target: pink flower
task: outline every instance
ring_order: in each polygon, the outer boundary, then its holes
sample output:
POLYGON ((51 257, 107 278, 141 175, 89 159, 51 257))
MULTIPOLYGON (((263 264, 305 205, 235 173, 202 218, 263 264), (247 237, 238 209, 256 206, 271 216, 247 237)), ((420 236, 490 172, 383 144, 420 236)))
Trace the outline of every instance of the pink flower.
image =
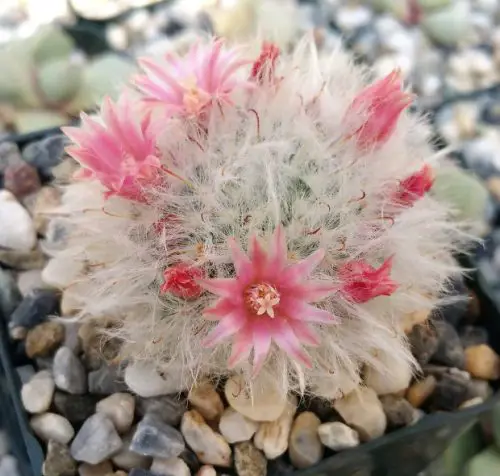
POLYGON ((434 177, 432 169, 427 163, 421 170, 415 173, 404 180, 400 184, 392 199, 395 204, 404 207, 411 207, 414 203, 425 195, 431 188, 434 181, 434 177))
POLYGON ((160 104, 165 108, 168 115, 194 116, 198 117, 207 111, 213 103, 224 104, 232 104, 231 95, 237 87, 247 87, 249 81, 238 79, 235 75, 241 67, 250 62, 241 58, 238 49, 230 49, 224 48, 223 40, 219 39, 202 46, 198 44, 194 45, 184 57, 180 58, 170 54, 166 56, 166 63, 161 64, 150 59, 143 59, 139 61, 146 74, 136 77, 135 84, 143 94, 146 101, 160 104))
POLYGON ((191 267, 184 264, 180 264, 167 268, 163 274, 164 282, 159 290, 163 293, 170 292, 171 294, 184 299, 191 299, 199 297, 203 291, 203 290, 197 282, 198 280, 203 278, 204 274, 202 269, 195 267, 191 267))
POLYGON ((293 359, 310 367, 311 359, 302 347, 305 344, 315 346, 319 344, 319 338, 309 324, 314 323, 330 324, 335 322, 335 317, 330 313, 309 304, 323 299, 335 291, 331 283, 307 279, 323 258, 325 250, 318 250, 305 259, 293 264, 288 263, 284 231, 280 225, 274 232, 270 245, 270 250, 266 253, 254 236, 250 241, 248 257, 232 239, 229 244, 237 277, 225 279, 208 279, 200 281, 201 286, 220 297, 213 307, 206 309, 204 315, 209 320, 220 321, 206 338, 205 345, 211 347, 234 335, 232 351, 228 364, 230 368, 247 359, 253 349, 254 376, 258 373, 262 367, 270 349, 272 341, 293 359))
POLYGON ((108 190, 105 196, 118 195, 132 200, 145 201, 144 191, 147 186, 158 181, 158 176, 161 165, 157 154, 155 142, 149 129, 149 116, 143 117, 138 123, 137 113, 130 98, 124 95, 115 105, 108 97, 104 99, 101 111, 102 123, 82 114, 82 127, 65 127, 61 130, 76 144, 68 147, 67 152, 84 167, 78 174, 79 178, 98 179, 108 190))
POLYGON ((343 294, 355 303, 364 303, 378 296, 389 296, 395 292, 398 286, 390 277, 392 265, 392 258, 389 258, 377 269, 368 264, 365 260, 351 261, 344 264, 339 270, 338 275, 343 283, 342 288, 343 294))
POLYGON ((412 102, 412 96, 402 91, 402 79, 399 71, 393 71, 389 75, 363 90, 354 100, 349 107, 344 120, 348 127, 354 127, 354 132, 348 134, 348 138, 355 137, 358 147, 362 150, 380 146, 388 140, 394 131, 400 115, 412 102))
POLYGON ((274 79, 277 60, 280 54, 280 49, 274 44, 270 42, 264 42, 258 59, 253 64, 250 78, 259 83, 270 82, 274 79))

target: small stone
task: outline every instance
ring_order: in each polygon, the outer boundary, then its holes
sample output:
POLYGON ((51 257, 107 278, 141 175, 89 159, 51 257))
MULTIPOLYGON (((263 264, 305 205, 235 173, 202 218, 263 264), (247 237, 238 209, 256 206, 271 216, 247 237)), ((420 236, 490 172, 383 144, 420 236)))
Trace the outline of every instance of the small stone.
POLYGON ((191 449, 187 448, 178 456, 188 465, 189 469, 190 467, 191 472, 196 473, 199 469, 201 465, 201 464, 196 455, 191 449))
POLYGON ((41 188, 40 178, 36 169, 30 165, 24 162, 13 164, 7 166, 4 172, 4 188, 13 194, 16 198, 21 199, 37 191, 41 188))
POLYGON ((205 381, 193 386, 188 395, 188 400, 192 407, 200 413, 206 421, 218 421, 224 410, 224 405, 220 396, 212 383, 208 381, 205 381))
POLYGON ((390 374, 386 371, 382 372, 373 367, 367 367, 365 374, 365 384, 372 389, 379 395, 395 394, 408 388, 412 377, 412 369, 408 362, 400 359, 395 360, 392 357, 385 353, 379 352, 378 359, 390 369, 390 374))
POLYGON ((48 223, 49 223, 51 214, 53 214, 55 210, 61 203, 61 192, 57 188, 50 186, 44 186, 37 193, 33 207, 33 219, 36 231, 41 235, 45 235, 48 223))
POLYGON ((30 413, 42 413, 47 411, 51 404, 54 393, 55 385, 51 374, 49 371, 43 370, 34 375, 29 382, 24 384, 21 390, 21 397, 24 408, 30 413))
POLYGON ((240 476, 267 476, 267 461, 263 453, 256 448, 252 443, 247 441, 239 443, 234 446, 234 463, 237 475, 240 476))
POLYGON ((146 415, 138 425, 129 448, 139 454, 161 458, 167 458, 179 456, 185 448, 185 444, 181 433, 171 426, 158 421, 153 415, 146 415))
POLYGON ((433 375, 429 375, 422 380, 415 382, 408 390, 406 394, 406 398, 414 408, 420 408, 425 402, 433 393, 436 387, 437 382, 435 377, 433 375))
POLYGON ((60 306, 62 315, 67 316, 67 317, 76 315, 78 312, 82 310, 82 301, 80 297, 75 294, 73 290, 71 288, 62 290, 60 306))
POLYGON ((469 347, 477 346, 483 344, 488 344, 488 333, 486 329, 482 327, 472 326, 464 326, 460 331, 460 338, 463 346, 466 350, 469 347))
POLYGON ((247 441, 251 439, 259 427, 257 422, 248 419, 231 408, 227 408, 221 416, 219 424, 219 431, 229 444, 240 442, 247 441))
POLYGON ((122 448, 122 441, 109 418, 102 414, 96 414, 87 419, 76 436, 71 446, 71 455, 75 460, 93 464, 97 464, 103 462, 122 448))
POLYGON ((115 426, 118 433, 126 433, 130 428, 132 424, 134 416, 135 402, 134 398, 132 395, 125 393, 116 393, 100 401, 96 406, 96 413, 102 413, 108 416, 115 426))
POLYGON ((75 476, 77 473, 77 467, 76 463, 72 458, 69 450, 67 446, 51 439, 48 443, 47 453, 42 470, 43 476, 75 476))
POLYGON ((488 381, 484 380, 476 379, 471 379, 468 383, 469 394, 471 398, 476 397, 480 397, 484 400, 488 399, 492 394, 493 390, 488 381))
POLYGON ((432 361, 444 365, 461 369, 465 368, 465 356, 463 346, 457 333, 453 326, 447 322, 443 321, 435 321, 434 326, 438 335, 439 343, 438 348, 432 357, 432 361))
POLYGON ((20 303, 22 299, 22 297, 12 273, 6 270, 0 269, 0 314, 6 317, 10 316, 20 303))
POLYGON ((63 257, 57 257, 49 260, 42 272, 42 277, 45 287, 52 287, 56 289, 61 289, 70 285, 79 277, 83 274, 85 267, 83 262, 73 259, 67 259, 63 257))
POLYGON ((53 291, 45 290, 34 290, 24 297, 22 301, 11 316, 9 326, 10 328, 19 327, 23 327, 30 329, 45 321, 47 317, 58 313, 58 304, 59 300, 57 295, 53 291))
POLYGON ((116 338, 111 338, 104 333, 119 328, 119 324, 115 319, 109 318, 100 318, 98 319, 91 319, 83 323, 78 332, 84 354, 87 367, 91 369, 96 369, 100 368, 103 362, 110 362, 118 357, 121 345, 121 341, 116 338))
POLYGON ((124 382, 118 367, 114 365, 103 365, 100 369, 93 371, 88 374, 88 387, 90 393, 98 395, 110 395, 114 393, 125 392, 129 389, 124 382))
POLYGON ((288 449, 290 433, 297 407, 297 398, 294 396, 289 396, 286 404, 285 409, 278 419, 272 422, 262 422, 254 437, 254 443, 257 448, 263 451, 268 460, 272 460, 284 454, 288 449))
POLYGON ((432 408, 437 410, 452 411, 456 410, 461 404, 471 398, 471 394, 469 388, 470 380, 467 379, 460 375, 448 374, 444 374, 438 381, 431 400, 432 408))
POLYGON ((152 397, 148 398, 136 397, 136 411, 139 416, 143 417, 147 414, 156 415, 162 422, 172 426, 178 426, 184 413, 187 408, 187 404, 185 400, 181 399, 177 396, 167 396, 152 397))
POLYGON ((135 431, 135 429, 123 437, 123 445, 119 452, 118 452, 111 457, 112 461, 115 466, 121 469, 128 470, 135 468, 141 468, 148 469, 151 465, 151 458, 138 453, 129 448, 135 431))
POLYGON ((196 476, 217 476, 217 474, 213 466, 207 465, 205 465, 200 468, 200 469, 196 474, 196 476))
POLYGON ((7 166, 13 164, 22 163, 22 158, 18 147, 16 143, 12 142, 2 141, 0 144, 0 174, 3 174, 7 166))
POLYGON ((465 366, 466 370, 474 377, 486 380, 497 380, 500 376, 500 357, 492 348, 485 344, 469 347, 465 351, 465 357, 466 361, 465 366))
POLYGON ((318 435, 323 445, 335 451, 340 451, 358 446, 360 442, 358 433, 353 429, 341 422, 331 422, 322 424, 318 428, 318 435))
POLYGON ((428 320, 431 314, 431 310, 425 309, 423 310, 417 311, 410 313, 404 315, 401 322, 401 328, 406 334, 410 333, 414 326, 421 324, 425 324, 428 320))
POLYGON ((0 459, 0 476, 22 476, 20 472, 17 460, 13 455, 7 455, 0 459))
MULTIPOLYGON (((129 472, 128 476, 160 476, 160 475, 151 472, 147 470, 138 468, 134 468, 129 472)), ((122 476, 120 475, 116 475, 118 474, 114 473, 111 475, 106 475, 109 476, 122 476)), ((125 473, 124 476, 127 476, 125 473)))
POLYGON ((33 269, 34 270, 23 271, 17 274, 17 285, 22 296, 25 296, 34 290, 43 288, 44 286, 41 276, 41 270, 33 269))
POLYGON ((32 142, 25 147, 22 152, 22 156, 25 161, 36 168, 44 179, 52 179, 52 169, 60 163, 63 156, 64 149, 68 142, 67 136, 60 134, 56 134, 35 142, 32 142))
POLYGON ((61 347, 55 355, 53 365, 53 371, 55 384, 60 389, 72 394, 84 394, 87 390, 87 378, 85 370, 79 359, 75 356, 71 350, 65 347, 61 347))
POLYGON ((480 397, 474 397, 464 402, 460 405, 458 409, 461 410, 475 406, 484 403, 484 399, 480 397))
POLYGON ((176 457, 171 457, 173 458, 163 459, 155 458, 152 464, 150 469, 152 473, 156 473, 163 476, 191 476, 191 472, 187 464, 181 459, 176 457))
POLYGON ((381 396, 381 402, 387 418, 388 428, 398 428, 410 425, 414 421, 415 410, 412 406, 406 399, 391 395, 381 396))
POLYGON ((113 468, 110 461, 104 461, 96 465, 93 465, 86 463, 81 464, 78 468, 78 476, 107 476, 113 472, 113 468))
POLYGON ((125 382, 132 391, 138 395, 145 398, 163 395, 174 394, 180 392, 186 388, 185 383, 182 379, 180 373, 176 372, 173 368, 161 375, 152 365, 144 362, 137 362, 126 367, 124 376, 125 382))
POLYGON ((36 243, 36 232, 31 218, 29 214, 9 191, 5 190, 0 190, 0 222, 2 225, 0 228, 0 247, 22 252, 27 252, 33 249, 36 243))
POLYGON ((181 423, 181 432, 190 448, 195 452, 202 463, 225 467, 231 467, 231 448, 222 436, 211 429, 206 423, 201 415, 195 409, 184 413, 181 423))
POLYGON ((286 392, 282 391, 269 377, 261 373, 256 379, 252 381, 252 387, 249 389, 242 376, 237 375, 228 379, 225 386, 225 396, 230 406, 238 412, 250 419, 256 421, 274 421, 282 414, 285 408, 287 400, 286 392))
POLYGON ((61 323, 54 321, 49 321, 38 325, 28 331, 26 339, 26 355, 31 358, 42 357, 48 357, 54 353, 62 342, 64 338, 64 327, 61 323))
POLYGON ((15 369, 17 373, 22 384, 24 384, 28 383, 35 374, 35 370, 33 366, 28 364, 29 365, 26 365, 20 366, 15 369))
POLYGON ((311 412, 303 412, 296 417, 291 429, 289 443, 289 454, 292 464, 297 468, 301 469, 309 467, 319 462, 323 455, 324 449, 319 438, 318 429, 321 423, 318 417, 311 412))
POLYGON ((410 344, 412 353, 415 357, 419 364, 423 365, 429 362, 429 361, 438 348, 439 342, 438 336, 432 324, 427 323, 414 326, 412 330, 408 335, 408 339, 410 344))
POLYGON ((71 179, 75 172, 79 170, 80 166, 75 160, 70 157, 66 157, 68 158, 63 159, 60 164, 53 167, 51 171, 54 178, 57 183, 65 185, 71 182, 71 179))
POLYGON ((372 388, 362 387, 357 390, 352 392, 343 398, 338 400, 333 403, 334 408, 335 408, 347 424, 357 430, 362 441, 368 441, 383 435, 386 429, 387 421, 382 405, 377 395, 372 388))
POLYGON ((27 251, 19 251, 7 249, 0 249, 0 263, 11 268, 18 270, 37 270, 43 268, 46 260, 39 246, 34 249, 27 251))
POLYGON ((67 321, 61 321, 65 329, 65 335, 64 340, 62 345, 68 348, 76 355, 80 354, 81 350, 81 343, 78 334, 81 325, 79 322, 67 321))
POLYGON ((79 427, 82 423, 95 413, 96 402, 98 401, 96 397, 88 394, 82 395, 72 395, 67 393, 56 391, 54 395, 54 407, 57 412, 69 420, 74 425, 79 427))
POLYGON ((31 427, 36 435, 45 442, 52 440, 56 441, 62 444, 66 444, 70 442, 74 435, 74 429, 67 419, 55 413, 42 413, 44 414, 37 415, 32 418, 30 422, 31 427))

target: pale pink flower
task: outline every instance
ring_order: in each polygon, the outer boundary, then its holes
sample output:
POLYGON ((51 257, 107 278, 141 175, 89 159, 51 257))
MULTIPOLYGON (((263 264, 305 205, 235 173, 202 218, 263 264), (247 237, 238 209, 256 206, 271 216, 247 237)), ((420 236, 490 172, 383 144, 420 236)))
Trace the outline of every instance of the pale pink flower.
POLYGON ((204 277, 203 269, 183 264, 178 264, 168 268, 163 272, 164 282, 160 289, 162 293, 169 292, 174 295, 186 299, 193 299, 199 297, 203 290, 196 281, 204 277))
POLYGON ((338 272, 338 276, 342 282, 342 292, 347 298, 356 303, 364 303, 378 296, 388 296, 394 293, 398 287, 397 283, 390 278, 390 274, 392 266, 392 258, 389 258, 377 269, 373 267, 364 260, 350 261, 344 264, 338 272))
POLYGON ((399 187, 393 195, 392 200, 395 204, 406 208, 411 207, 414 203, 425 195, 432 187, 434 180, 434 175, 431 166, 426 164, 421 170, 413 174, 400 182, 399 187))
POLYGON ((137 120, 137 112, 131 99, 124 94, 115 105, 109 98, 105 98, 101 110, 102 123, 83 114, 81 117, 82 123, 80 127, 65 127, 61 130, 76 144, 67 147, 67 153, 80 163, 83 168, 78 174, 78 178, 94 178, 100 181, 108 190, 105 196, 118 195, 134 200, 144 201, 145 188, 153 183, 157 183, 161 166, 153 137, 149 129, 149 116, 147 115, 137 120))
POLYGON ((357 146, 361 149, 377 148, 386 142, 394 132, 400 115, 412 102, 412 96, 402 90, 402 80, 400 71, 395 70, 383 79, 379 80, 359 93, 348 108, 344 121, 348 128, 353 127, 355 131, 348 133, 348 138, 355 137, 357 146))
POLYGON ((337 290, 329 282, 307 279, 324 257, 324 249, 318 250, 305 259, 292 264, 287 260, 287 248, 283 229, 280 225, 274 232, 267 254, 261 246, 255 236, 250 240, 248 257, 232 239, 229 244, 237 277, 224 279, 208 279, 200 281, 201 286, 220 297, 213 307, 206 309, 204 315, 206 319, 220 321, 206 338, 205 345, 209 347, 214 346, 234 335, 232 351, 228 364, 230 368, 247 359, 253 349, 253 372, 255 376, 262 367, 273 342, 293 359, 310 368, 311 364, 310 357, 301 346, 305 345, 317 346, 321 340, 311 327, 312 323, 330 324, 336 322, 335 317, 329 312, 309 304, 323 299, 337 290))
POLYGON ((142 93, 145 101, 161 104, 168 115, 192 116, 197 117, 207 112, 211 105, 216 103, 221 106, 225 104, 232 104, 231 97, 234 90, 239 87, 249 87, 250 83, 245 79, 240 79, 236 76, 242 66, 247 65, 249 61, 241 57, 239 49, 225 47, 222 39, 212 41, 206 45, 195 44, 183 58, 170 54, 165 57, 166 62, 159 62, 145 58, 138 61, 146 74, 137 76, 134 83, 142 93))

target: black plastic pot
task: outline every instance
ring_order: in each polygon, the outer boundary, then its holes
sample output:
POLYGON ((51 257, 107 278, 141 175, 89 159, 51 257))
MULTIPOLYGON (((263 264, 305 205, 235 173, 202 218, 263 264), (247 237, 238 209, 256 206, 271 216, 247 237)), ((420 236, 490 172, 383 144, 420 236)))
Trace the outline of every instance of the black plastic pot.
MULTIPOLYGON (((500 402, 500 392, 483 404, 455 413, 437 413, 429 415, 415 425, 391 433, 353 449, 329 456, 316 466, 306 470, 288 471, 281 472, 272 469, 268 472, 269 476, 408 476, 415 476, 443 453, 457 435, 491 411, 494 405, 500 402)), ((13 357, 4 325, 5 319, 0 319, 0 413, 2 426, 6 428, 11 440, 13 451, 20 463, 22 476, 40 476, 43 459, 43 452, 38 442, 31 432, 27 423, 27 418, 20 401, 20 382, 12 361, 13 357)), ((490 345, 500 354, 500 301, 496 302, 490 285, 479 273, 473 272, 469 278, 469 287, 475 291, 480 301, 482 321, 478 323, 488 330, 491 340, 490 345)), ((57 128, 12 137, 8 140, 14 140, 21 149, 29 143, 61 132, 57 128)), ((476 258, 483 248, 479 248, 477 253, 473 253, 471 258, 464 259, 464 266, 468 268, 477 268, 476 258)))

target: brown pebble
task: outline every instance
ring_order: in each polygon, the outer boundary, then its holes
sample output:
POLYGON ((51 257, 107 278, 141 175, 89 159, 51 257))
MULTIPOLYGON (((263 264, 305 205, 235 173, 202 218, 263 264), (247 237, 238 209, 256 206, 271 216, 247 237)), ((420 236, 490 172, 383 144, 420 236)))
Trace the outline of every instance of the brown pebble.
POLYGON ((33 222, 38 233, 44 236, 50 219, 50 214, 53 213, 55 208, 61 204, 61 194, 59 190, 54 187, 46 186, 41 188, 34 199, 33 210, 33 222))
POLYGON ((266 476, 267 472, 267 460, 263 453, 259 450, 250 442, 244 442, 234 445, 234 464, 238 476, 266 476))
POLYGON ((78 468, 78 472, 79 476, 105 476, 108 474, 113 474, 113 469, 112 465, 110 461, 105 461, 96 465, 93 465, 86 463, 81 464, 78 468))
POLYGON ((321 424, 321 422, 317 416, 311 412, 306 411, 298 415, 293 423, 290 435, 288 449, 291 462, 296 468, 301 469, 312 466, 320 461, 323 455, 324 448, 319 438, 318 429, 321 424))
POLYGON ((64 339, 65 329, 61 323, 53 321, 49 321, 41 324, 28 331, 25 344, 27 356, 31 358, 40 357, 47 357, 54 353, 64 339))
POLYGON ((427 399, 431 396, 435 389, 437 383, 436 379, 433 375, 429 375, 422 380, 415 382, 408 390, 406 394, 406 398, 414 408, 420 408, 427 399))
POLYGON ((110 362, 117 358, 121 347, 121 341, 117 338, 111 338, 106 335, 106 331, 117 328, 119 324, 116 319, 104 317, 99 319, 92 319, 83 323, 78 332, 78 336, 81 342, 85 358, 85 362, 90 369, 98 369, 101 365, 103 361, 110 362))
POLYGON ((10 191, 19 199, 20 199, 40 189, 41 185, 40 179, 37 170, 32 166, 24 162, 19 162, 7 166, 4 173, 4 188, 10 191))
POLYGON ((429 318, 431 314, 431 311, 426 309, 426 310, 417 311, 404 315, 402 321, 401 325, 403 330, 406 334, 410 333, 414 326, 416 325, 425 323, 429 318))
POLYGON ((500 376, 500 358, 492 348, 485 344, 469 347, 465 350, 466 362, 466 370, 474 377, 487 380, 497 380, 500 376))

